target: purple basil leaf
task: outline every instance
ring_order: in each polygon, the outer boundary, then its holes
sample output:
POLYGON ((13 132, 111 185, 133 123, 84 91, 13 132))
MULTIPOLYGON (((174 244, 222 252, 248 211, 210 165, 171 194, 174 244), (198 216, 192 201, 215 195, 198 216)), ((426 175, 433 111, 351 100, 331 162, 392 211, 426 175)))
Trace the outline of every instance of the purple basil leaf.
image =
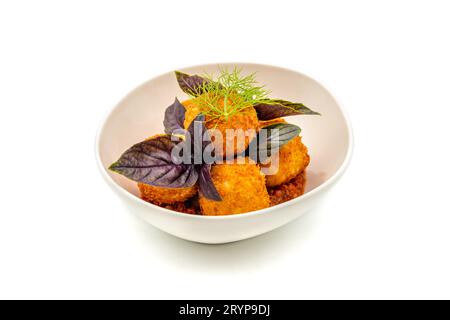
POLYGON ((277 123, 261 128, 256 137, 252 141, 249 146, 246 152, 247 155, 254 160, 259 162, 264 161, 271 156, 274 151, 278 151, 281 147, 300 134, 301 128, 295 125, 284 123, 277 123))
POLYGON ((205 132, 206 128, 205 127, 205 116, 202 114, 198 114, 194 119, 189 125, 187 129, 187 131, 191 136, 191 140, 195 133, 200 133, 199 129, 200 131, 201 129, 201 133, 205 132), (197 121, 197 127, 195 124, 197 121))
POLYGON ((181 152, 175 152, 173 160, 176 163, 184 162, 184 163, 188 162, 191 164, 197 164, 195 165, 203 164, 203 151, 210 142, 208 140, 204 141, 203 138, 206 128, 204 123, 205 119, 205 115, 199 114, 191 123, 185 132, 185 138, 177 147, 181 152), (191 153, 189 155, 185 155, 185 151, 189 151, 191 153))
POLYGON ((269 120, 282 117, 296 115, 319 115, 321 114, 310 109, 304 105, 300 103, 295 103, 279 99, 269 100, 260 102, 254 105, 259 120, 269 120))
POLYGON ((211 168, 211 165, 207 164, 205 164, 200 167, 199 174, 199 191, 204 197, 214 201, 222 201, 222 199, 213 182, 211 176, 210 172, 211 168))
POLYGON ((203 114, 199 114, 191 123, 186 131, 190 134, 193 150, 197 150, 203 152, 205 149, 211 142, 209 135, 207 134, 207 130, 205 124, 205 117, 203 114), (197 123, 197 125, 194 124, 197 123))
POLYGON ((119 159, 109 167, 109 169, 123 175, 132 180, 155 186, 174 188, 189 187, 195 184, 198 179, 198 174, 193 165, 187 164, 173 164, 171 157, 171 152, 176 143, 171 140, 170 136, 158 136, 158 137, 138 143, 123 153, 119 159))
POLYGON ((179 85, 182 90, 186 93, 190 95, 196 96, 202 94, 203 92, 203 86, 208 83, 208 80, 200 76, 196 75, 189 75, 185 73, 183 73, 179 71, 175 71, 175 74, 179 85))
POLYGON ((166 108, 163 122, 165 130, 165 133, 170 134, 177 130, 184 130, 185 111, 186 111, 184 107, 176 97, 173 104, 166 108))

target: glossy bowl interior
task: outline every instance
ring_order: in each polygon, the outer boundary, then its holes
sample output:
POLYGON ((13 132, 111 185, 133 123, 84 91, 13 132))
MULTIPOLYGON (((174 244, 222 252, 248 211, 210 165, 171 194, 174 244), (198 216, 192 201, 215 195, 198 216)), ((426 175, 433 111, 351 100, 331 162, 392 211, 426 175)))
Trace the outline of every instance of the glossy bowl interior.
MULTIPOLYGON (((199 216, 184 214, 161 208, 141 200, 136 183, 107 170, 108 166, 117 159, 130 146, 154 134, 163 133, 163 118, 165 108, 173 102, 175 95, 181 102, 188 97, 179 89, 173 72, 166 73, 148 81, 134 90, 119 103, 109 114, 102 125, 97 138, 96 150, 100 171, 108 183, 133 211, 150 224, 175 236, 188 240, 205 243, 225 243, 249 238, 272 230, 298 217, 316 205, 322 198, 324 194, 340 177, 349 163, 352 146, 352 135, 348 120, 333 96, 318 82, 300 73, 282 68, 265 65, 242 63, 220 63, 221 67, 232 68, 236 66, 242 69, 244 73, 256 73, 257 80, 271 90, 271 97, 301 102, 322 114, 322 116, 297 116, 286 118, 289 122, 299 125, 302 129, 302 138, 309 150, 311 162, 307 170, 307 183, 304 195, 298 198, 279 205, 262 210, 242 214, 225 216, 199 216)), ((218 64, 188 67, 180 70, 187 73, 217 73, 218 64)))

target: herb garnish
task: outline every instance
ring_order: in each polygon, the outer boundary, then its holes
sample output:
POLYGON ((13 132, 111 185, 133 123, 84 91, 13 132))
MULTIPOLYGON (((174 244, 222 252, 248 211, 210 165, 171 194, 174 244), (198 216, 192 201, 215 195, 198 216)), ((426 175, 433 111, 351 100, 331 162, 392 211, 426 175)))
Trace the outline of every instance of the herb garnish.
MULTIPOLYGON (((209 199, 216 201, 221 201, 221 197, 214 185, 210 175, 211 163, 202 162, 197 164, 194 158, 198 153, 203 154, 204 150, 210 145, 210 141, 206 141, 202 140, 206 132, 204 125, 204 115, 199 115, 191 124, 185 134, 186 139, 183 140, 177 139, 170 135, 163 135, 152 138, 139 143, 124 152, 119 159, 108 168, 115 172, 123 175, 132 180, 154 186, 170 188, 182 188, 194 186, 198 181, 200 193, 209 199), (190 143, 188 150, 194 150, 191 154, 185 155, 181 154, 180 157, 174 157, 174 147, 182 151, 186 143, 190 143), (181 161, 183 156, 188 156, 190 160, 185 162, 181 161), (196 137, 200 134, 200 140, 196 137)), ((165 131, 169 131, 167 127, 165 131)))
POLYGON ((216 78, 207 74, 201 76, 197 75, 189 75, 176 70, 175 72, 180 88, 191 97, 193 103, 199 107, 202 113, 207 116, 207 121, 216 120, 222 120, 226 121, 235 114, 243 111, 248 108, 253 107, 257 112, 259 120, 269 120, 286 116, 299 115, 320 115, 319 113, 312 110, 301 103, 297 103, 279 99, 273 99, 269 98, 270 92, 263 86, 257 84, 256 77, 256 73, 246 75, 242 75, 242 69, 235 68, 231 71, 225 68, 219 68, 220 72, 216 78))

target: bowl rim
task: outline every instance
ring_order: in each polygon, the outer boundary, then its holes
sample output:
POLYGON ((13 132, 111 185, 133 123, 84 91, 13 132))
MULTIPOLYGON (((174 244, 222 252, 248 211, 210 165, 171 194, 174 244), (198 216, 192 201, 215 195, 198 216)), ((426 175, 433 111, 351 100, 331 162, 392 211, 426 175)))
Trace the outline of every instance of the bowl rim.
POLYGON ((144 200, 132 194, 116 183, 108 173, 101 160, 100 151, 100 141, 106 124, 116 109, 129 97, 144 86, 149 82, 155 79, 173 72, 171 71, 154 76, 139 85, 127 94, 116 104, 112 107, 106 110, 96 134, 95 143, 95 154, 97 165, 103 178, 112 188, 131 200, 148 207, 150 209, 166 214, 188 218, 204 220, 229 220, 261 215, 274 210, 294 205, 327 190, 327 188, 339 179, 347 169, 353 154, 354 140, 352 127, 347 112, 334 93, 320 82, 314 78, 301 72, 287 68, 268 64, 245 62, 221 62, 219 63, 211 63, 194 65, 176 69, 177 70, 183 70, 192 68, 216 66, 219 65, 251 65, 257 67, 268 67, 296 73, 314 82, 327 91, 335 101, 343 116, 346 126, 348 137, 348 146, 344 160, 336 172, 320 185, 312 190, 296 198, 277 205, 262 209, 245 213, 215 216, 197 215, 189 214, 175 211, 158 206, 144 200))

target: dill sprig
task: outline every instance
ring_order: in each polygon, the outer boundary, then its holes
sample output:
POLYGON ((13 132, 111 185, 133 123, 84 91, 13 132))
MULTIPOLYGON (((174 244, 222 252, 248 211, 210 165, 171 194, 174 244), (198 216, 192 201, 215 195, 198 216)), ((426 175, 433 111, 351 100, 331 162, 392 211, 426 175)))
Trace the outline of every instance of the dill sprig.
POLYGON ((247 75, 242 75, 242 69, 236 68, 230 71, 228 69, 219 67, 219 75, 215 78, 209 74, 201 75, 205 80, 201 86, 199 91, 204 93, 200 95, 190 94, 193 101, 200 109, 202 113, 206 115, 209 121, 214 120, 222 120, 226 121, 235 114, 242 112, 259 102, 268 99, 269 91, 257 83, 255 73, 247 75))

